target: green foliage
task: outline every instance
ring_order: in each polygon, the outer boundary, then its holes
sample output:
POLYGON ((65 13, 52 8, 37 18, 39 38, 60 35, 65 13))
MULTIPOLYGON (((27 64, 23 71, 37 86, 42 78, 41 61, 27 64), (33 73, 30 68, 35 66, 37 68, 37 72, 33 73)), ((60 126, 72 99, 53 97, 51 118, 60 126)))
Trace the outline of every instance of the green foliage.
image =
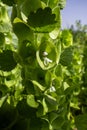
POLYGON ((61 40, 63 44, 64 47, 68 47, 68 46, 72 45, 73 39, 71 34, 69 30, 63 30, 61 34, 61 40))
POLYGON ((62 9, 65 7, 66 3, 66 1, 64 0, 56 0, 52 1, 46 0, 40 0, 42 1, 48 6, 52 8, 56 7, 54 6, 59 6, 61 10, 62 9))
POLYGON ((56 63, 57 65, 57 63, 59 59, 60 53, 59 55, 58 51, 61 51, 59 50, 61 45, 60 44, 59 42, 58 45, 59 43, 58 47, 56 48, 54 44, 50 41, 46 40, 48 39, 43 38, 43 40, 40 46, 39 47, 39 48, 36 53, 37 60, 42 69, 47 69, 52 68, 56 63))
POLYGON ((21 19, 17 18, 14 20, 13 27, 14 33, 17 35, 18 39, 20 42, 25 40, 29 40, 30 42, 33 41, 33 33, 28 26, 27 24, 26 26, 26 22, 25 24, 21 19))
POLYGON ((87 129, 87 123, 86 125, 87 119, 87 115, 85 114, 83 115, 81 115, 77 116, 75 120, 76 124, 78 130, 84 129, 85 130, 87 129))
POLYGON ((72 47, 69 47, 65 49, 64 50, 61 54, 60 59, 60 63, 64 66, 69 66, 71 63, 73 59, 73 54, 72 47))
POLYGON ((24 14, 27 18, 28 16, 30 13, 30 12, 35 11, 39 8, 43 6, 41 6, 41 1, 39 0, 34 0, 36 1, 32 0, 26 0, 22 2, 23 1, 17 0, 18 5, 20 10, 22 11, 20 12, 22 16, 22 18, 24 14))
POLYGON ((37 13, 31 12, 28 18, 28 24, 31 26, 36 27, 40 27, 45 26, 50 24, 54 24, 56 22, 55 19, 55 14, 52 14, 52 12, 51 8, 47 7, 43 10, 44 9, 40 8, 35 12, 37 13), (43 20, 43 18, 44 18, 44 19, 43 20))
POLYGON ((87 63, 85 59, 87 55, 86 39, 86 35, 85 31, 82 33, 78 32, 78 33, 73 30, 66 30, 68 29, 61 30, 61 19, 60 10, 65 7, 66 0, 18 0, 10 1, 1 0, 0 3, 0 65, 0 125, 0 129, 5 130, 41 130, 74 130, 76 127, 78 130, 87 129, 86 123, 87 121, 87 107, 86 109, 87 101, 87 86, 87 79, 86 81, 87 73, 87 63), (84 44, 85 45, 81 45, 79 38, 83 33, 85 39, 84 44), (12 8, 10 18, 7 11, 7 10, 11 6, 12 8), (72 33, 74 37, 76 33, 78 35, 73 38, 72 33), (74 41, 74 44, 71 43, 74 41))
POLYGON ((31 26, 34 31, 39 32, 49 32, 53 30, 57 25, 56 16, 55 14, 52 14, 52 9, 48 7, 47 7, 43 9, 41 8, 40 8, 35 12, 31 12, 28 17, 28 21, 27 19, 29 25, 31 26))

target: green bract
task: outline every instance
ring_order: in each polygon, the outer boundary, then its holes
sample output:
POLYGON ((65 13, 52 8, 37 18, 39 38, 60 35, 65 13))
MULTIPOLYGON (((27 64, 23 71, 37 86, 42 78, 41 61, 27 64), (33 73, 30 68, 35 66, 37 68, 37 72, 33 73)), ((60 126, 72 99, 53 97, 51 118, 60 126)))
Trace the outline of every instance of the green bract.
POLYGON ((31 12, 28 17, 28 23, 32 28, 35 32, 48 32, 54 29, 55 27, 56 25, 57 27, 57 21, 55 20, 56 16, 55 14, 52 14, 52 12, 51 8, 47 7, 43 9, 41 8, 40 8, 35 12, 31 12))
POLYGON ((62 9, 64 8, 66 4, 66 0, 56 0, 52 1, 46 0, 40 0, 42 1, 48 6, 52 8, 56 7, 57 6, 61 7, 59 8, 62 9))
POLYGON ((26 23, 21 20, 22 19, 16 18, 15 17, 13 25, 13 29, 18 38, 19 41, 22 42, 25 40, 27 40, 31 42, 33 41, 33 33, 26 23))
POLYGON ((47 7, 44 9, 40 8, 35 12, 37 13, 31 12, 30 15, 28 17, 28 23, 30 26, 37 27, 42 27, 50 24, 54 24, 56 22, 55 19, 55 14, 52 14, 52 12, 51 8, 47 7), (44 19, 43 20, 43 18, 44 18, 44 19))
POLYGON ((71 33, 67 30, 63 30, 61 33, 61 40, 64 46, 64 47, 68 47, 68 46, 72 45, 73 39, 71 33))
MULTIPOLYGON (((36 54, 37 60, 42 69, 45 69, 43 70, 49 69, 53 67, 57 64, 57 61, 59 57, 59 55, 57 51, 60 51, 58 50, 57 50, 56 46, 51 42, 47 40, 43 40, 39 48, 39 50, 37 50, 36 54)), ((60 49, 59 47, 58 49, 60 49)))
POLYGON ((87 61, 85 57, 87 57, 87 32, 84 26, 84 30, 81 34, 81 28, 79 23, 80 31, 76 32, 73 32, 72 28, 67 30, 68 29, 61 30, 61 11, 65 6, 66 0, 0 0, 0 130, 75 130, 76 128, 79 130, 86 130, 87 128, 87 94, 87 61), (75 40, 75 44, 72 44, 73 40, 75 40), (74 37, 73 39, 71 33, 73 33, 74 37), (77 43, 81 41, 83 43, 77 43))
POLYGON ((71 63, 73 59, 73 56, 72 47, 69 47, 65 49, 61 54, 60 59, 60 63, 64 66, 69 66, 71 63))
POLYGON ((39 0, 34 0, 36 1, 32 0, 26 0, 22 2, 19 0, 18 3, 19 6, 21 11, 21 14, 24 14, 27 18, 28 16, 30 13, 30 12, 35 11, 39 8, 41 7, 41 1, 39 0), (20 1, 20 2, 19 3, 19 1, 20 1))

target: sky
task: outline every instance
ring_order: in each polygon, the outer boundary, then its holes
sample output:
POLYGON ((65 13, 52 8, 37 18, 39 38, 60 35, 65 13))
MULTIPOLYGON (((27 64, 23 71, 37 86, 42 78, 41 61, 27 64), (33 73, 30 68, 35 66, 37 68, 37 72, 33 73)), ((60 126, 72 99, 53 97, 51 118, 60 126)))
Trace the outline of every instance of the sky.
POLYGON ((87 0, 66 0, 66 6, 62 11, 61 13, 62 17, 62 27, 65 28, 69 28, 72 23, 74 25, 76 20, 81 20, 82 25, 87 24, 87 0))

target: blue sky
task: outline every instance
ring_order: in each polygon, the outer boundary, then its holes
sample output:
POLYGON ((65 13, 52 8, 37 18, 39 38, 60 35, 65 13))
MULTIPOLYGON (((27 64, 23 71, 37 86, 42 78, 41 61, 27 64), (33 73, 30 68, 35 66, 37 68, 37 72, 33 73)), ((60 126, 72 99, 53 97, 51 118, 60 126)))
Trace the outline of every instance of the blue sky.
POLYGON ((87 24, 87 0, 67 0, 66 5, 66 6, 62 11, 61 13, 62 17, 62 27, 66 27, 64 28, 70 27, 71 24, 75 24, 76 19, 77 20, 81 20, 81 23, 84 24, 82 25, 87 24))

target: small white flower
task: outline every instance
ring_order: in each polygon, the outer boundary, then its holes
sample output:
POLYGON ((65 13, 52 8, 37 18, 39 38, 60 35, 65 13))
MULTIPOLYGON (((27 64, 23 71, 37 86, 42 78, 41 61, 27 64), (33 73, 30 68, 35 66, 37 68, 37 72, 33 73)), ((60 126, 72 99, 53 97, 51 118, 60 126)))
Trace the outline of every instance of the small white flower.
POLYGON ((43 52, 43 55, 44 57, 48 55, 48 53, 47 52, 43 52))
POLYGON ((52 63, 52 60, 48 59, 50 58, 45 57, 44 60, 44 65, 46 66, 50 63, 52 63))
POLYGON ((51 86, 50 91, 51 92, 55 92, 56 90, 54 86, 51 86))

